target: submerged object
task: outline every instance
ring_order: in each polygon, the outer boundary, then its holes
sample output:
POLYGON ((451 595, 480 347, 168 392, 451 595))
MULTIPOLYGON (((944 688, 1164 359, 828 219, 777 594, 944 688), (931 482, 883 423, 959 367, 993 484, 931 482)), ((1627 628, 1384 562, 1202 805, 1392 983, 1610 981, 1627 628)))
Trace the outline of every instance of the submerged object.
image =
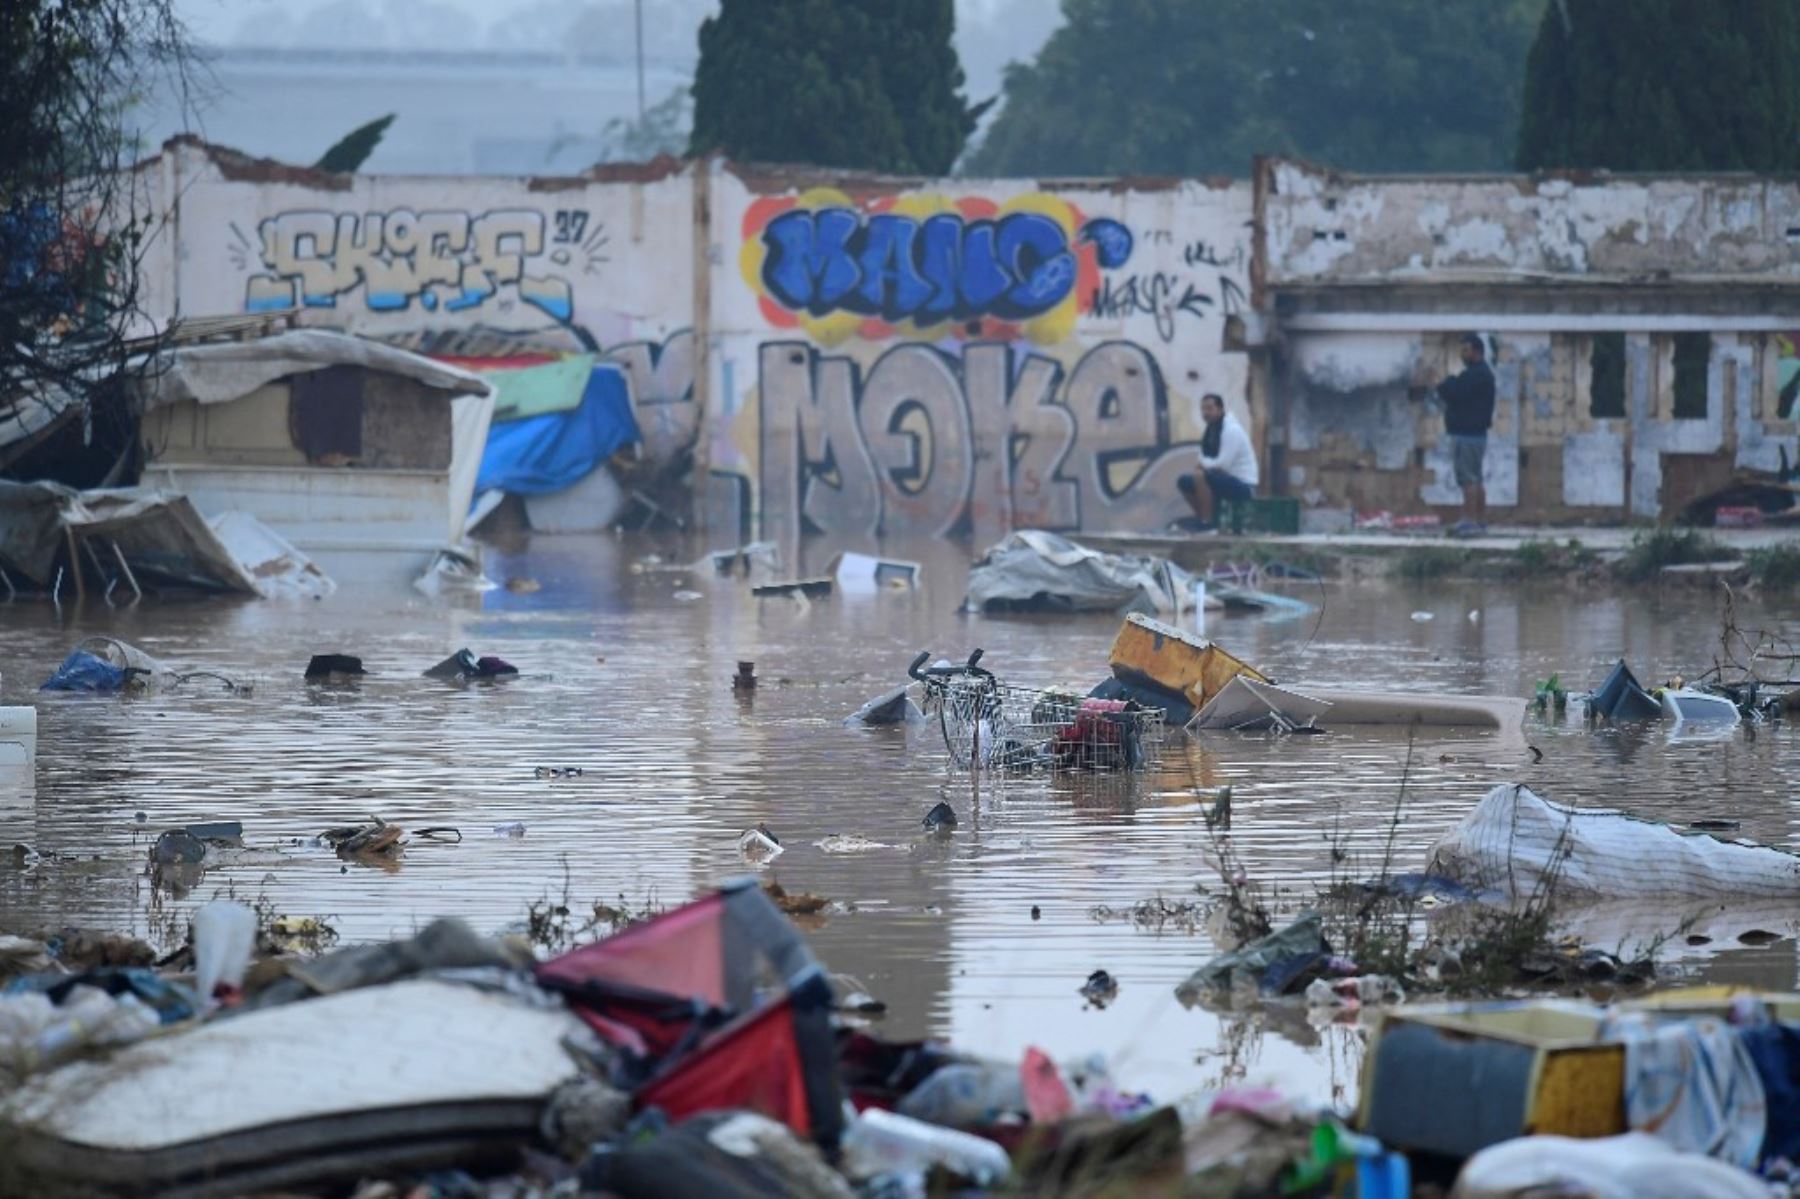
POLYGON ((1600 686, 1587 696, 1589 712, 1615 722, 1657 719, 1662 713, 1662 708, 1655 697, 1646 691, 1621 658, 1600 686))
POLYGON ((1705 724, 1723 727, 1737 726, 1742 720, 1738 707, 1727 697, 1690 688, 1671 688, 1662 691, 1659 696, 1663 712, 1675 721, 1677 729, 1686 724, 1705 724))
POLYGON ((1188 727, 1192 730, 1268 731, 1272 729, 1283 732, 1313 727, 1315 721, 1332 707, 1331 703, 1243 675, 1230 679, 1198 712, 1188 727))
POLYGON ((1461 822, 1430 849, 1425 872, 1444 876, 1477 891, 1492 891, 1515 902, 1553 893, 1557 898, 1610 899, 1669 897, 1769 899, 1800 899, 1800 855, 1745 840, 1730 840, 1639 818, 1614 809, 1568 807, 1545 800, 1521 785, 1505 784, 1492 789, 1461 822))

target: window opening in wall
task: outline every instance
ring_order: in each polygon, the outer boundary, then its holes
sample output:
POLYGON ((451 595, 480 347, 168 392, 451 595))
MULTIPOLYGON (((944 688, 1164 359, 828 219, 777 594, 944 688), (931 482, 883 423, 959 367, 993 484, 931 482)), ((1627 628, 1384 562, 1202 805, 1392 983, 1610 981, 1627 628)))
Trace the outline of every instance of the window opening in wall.
POLYGON ((1787 332, 1775 335, 1774 346, 1776 356, 1777 418, 1781 420, 1794 419, 1796 400, 1800 398, 1800 333, 1787 332))
POLYGON ((1592 339, 1590 354, 1591 379, 1589 417, 1597 419, 1613 419, 1625 417, 1625 335, 1621 332, 1595 334, 1592 339))
POLYGON ((1711 353, 1711 335, 1707 333, 1676 333, 1674 337, 1673 365, 1674 369, 1672 414, 1675 419, 1705 419, 1707 415, 1707 376, 1711 353))

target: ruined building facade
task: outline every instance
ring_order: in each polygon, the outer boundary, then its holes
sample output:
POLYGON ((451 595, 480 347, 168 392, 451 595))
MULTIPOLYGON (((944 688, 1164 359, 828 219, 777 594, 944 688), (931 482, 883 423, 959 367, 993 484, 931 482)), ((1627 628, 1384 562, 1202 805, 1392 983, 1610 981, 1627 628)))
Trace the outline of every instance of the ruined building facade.
POLYGON ((1315 514, 1374 508, 1413 512, 1457 502, 1439 417, 1416 397, 1430 369, 1452 367, 1456 337, 1469 328, 1491 336, 1501 396, 1488 459, 1489 501, 1498 520, 1584 522, 1667 516, 1741 467, 1773 469, 1794 452, 1800 309, 1800 198, 1792 181, 1742 178, 1343 177, 1279 159, 1259 162, 1252 180, 917 180, 669 160, 563 178, 331 176, 179 139, 140 167, 141 192, 159 220, 147 267, 158 317, 298 309, 303 319, 462 359, 579 350, 613 362, 627 375, 647 457, 695 479, 695 506, 721 535, 860 541, 883 535, 967 536, 981 543, 1012 526, 1095 532, 1157 530, 1185 509, 1174 480, 1194 466, 1202 394, 1220 392, 1254 433, 1268 489, 1296 496, 1315 514))

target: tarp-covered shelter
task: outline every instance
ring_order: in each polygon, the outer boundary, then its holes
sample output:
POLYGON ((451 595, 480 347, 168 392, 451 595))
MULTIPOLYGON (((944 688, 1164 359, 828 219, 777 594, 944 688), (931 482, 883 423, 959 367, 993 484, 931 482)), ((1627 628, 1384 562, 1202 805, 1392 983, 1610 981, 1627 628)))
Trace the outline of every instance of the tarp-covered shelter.
POLYGON ((461 540, 492 418, 492 387, 473 372, 368 339, 309 328, 248 341, 176 345, 145 361, 137 387, 146 451, 145 481, 185 495, 209 515, 237 509, 250 513, 304 549, 402 549, 428 552, 461 540))

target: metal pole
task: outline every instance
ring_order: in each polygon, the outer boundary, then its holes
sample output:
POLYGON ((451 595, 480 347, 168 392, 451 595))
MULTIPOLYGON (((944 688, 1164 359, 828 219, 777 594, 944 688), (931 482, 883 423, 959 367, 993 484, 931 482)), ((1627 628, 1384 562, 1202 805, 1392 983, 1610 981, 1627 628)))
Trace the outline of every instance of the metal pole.
POLYGON ((142 600, 143 594, 133 572, 130 567, 117 542, 113 541, 112 546, 113 551, 126 578, 133 590, 135 599, 142 600))
POLYGON ((646 112, 644 47, 643 34, 643 0, 635 0, 636 59, 637 75, 637 102, 638 120, 640 124, 644 121, 646 112))

